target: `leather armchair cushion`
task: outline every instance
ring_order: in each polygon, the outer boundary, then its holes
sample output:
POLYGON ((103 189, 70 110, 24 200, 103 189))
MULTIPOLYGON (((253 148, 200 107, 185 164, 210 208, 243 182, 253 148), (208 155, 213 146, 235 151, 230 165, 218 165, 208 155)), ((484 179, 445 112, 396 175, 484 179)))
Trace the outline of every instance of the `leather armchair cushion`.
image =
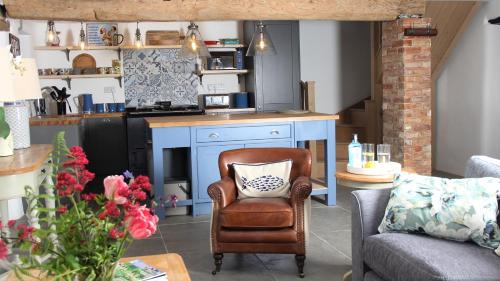
POLYGON ((227 243, 295 243, 298 241, 297 232, 291 228, 283 228, 285 229, 267 230, 232 230, 226 229, 220 230, 219 235, 219 241, 227 243))
POLYGON ((219 216, 221 226, 225 228, 246 229, 276 229, 285 228, 293 226, 294 217, 292 207, 289 202, 289 199, 283 198, 246 198, 237 200, 228 206, 222 209, 219 216))

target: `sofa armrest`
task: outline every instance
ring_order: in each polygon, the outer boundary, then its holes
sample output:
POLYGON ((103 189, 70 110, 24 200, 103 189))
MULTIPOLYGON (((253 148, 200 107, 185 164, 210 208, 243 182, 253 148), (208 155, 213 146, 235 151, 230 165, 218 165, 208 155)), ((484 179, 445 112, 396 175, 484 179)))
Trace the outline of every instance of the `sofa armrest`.
POLYGON ((218 203, 219 208, 223 208, 227 206, 236 200, 236 185, 233 179, 229 177, 224 177, 219 181, 212 183, 208 188, 208 193, 211 198, 214 202, 218 203))
POLYGON ((290 198, 291 198, 292 204, 301 203, 306 199, 307 199, 312 191, 312 185, 309 177, 301 176, 300 176, 292 183, 290 198))
POLYGON ((378 227, 382 220, 390 197, 390 189, 384 189, 380 190, 362 190, 352 192, 352 206, 351 210, 352 220, 352 281, 363 281, 365 271, 366 271, 363 258, 363 244, 365 239, 370 236, 378 233, 378 227))

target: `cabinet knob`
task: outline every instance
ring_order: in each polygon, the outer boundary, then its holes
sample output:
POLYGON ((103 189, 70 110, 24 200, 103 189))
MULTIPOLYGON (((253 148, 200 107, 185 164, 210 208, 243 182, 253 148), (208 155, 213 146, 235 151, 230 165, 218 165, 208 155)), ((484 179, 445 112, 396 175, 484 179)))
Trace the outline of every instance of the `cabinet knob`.
POLYGON ((41 171, 42 174, 45 174, 46 173, 46 169, 44 168, 42 168, 41 171))
POLYGON ((274 129, 270 131, 270 134, 273 135, 278 135, 281 133, 276 129, 274 129))
POLYGON ((215 139, 219 138, 219 134, 217 133, 210 133, 208 137, 211 139, 215 139))

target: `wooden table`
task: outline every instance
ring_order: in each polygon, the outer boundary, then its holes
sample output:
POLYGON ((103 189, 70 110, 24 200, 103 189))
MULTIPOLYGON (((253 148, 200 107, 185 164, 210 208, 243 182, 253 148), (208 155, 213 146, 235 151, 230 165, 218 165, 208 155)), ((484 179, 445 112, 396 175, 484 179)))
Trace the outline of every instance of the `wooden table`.
MULTIPOLYGON (((394 182, 395 178, 393 175, 385 176, 373 176, 361 175, 350 173, 345 169, 341 169, 336 172, 337 184, 352 188, 361 189, 385 189, 394 187, 394 182)), ((402 171, 409 173, 417 173, 411 168, 403 168, 402 171)))
MULTIPOLYGON (((162 271, 166 272, 169 281, 191 281, 191 280, 181 256, 175 253, 171 253, 167 254, 143 256, 123 258, 119 261, 123 262, 127 262, 138 259, 162 271)), ((6 281, 12 281, 19 280, 15 277, 14 273, 10 273, 6 281)), ((35 280, 34 278, 25 278, 26 281, 35 280)))
POLYGON ((154 255, 133 257, 123 258, 119 261, 126 262, 138 259, 141 260, 147 264, 167 273, 168 281, 189 281, 191 280, 183 260, 181 256, 175 253, 170 253, 168 254, 154 255))
MULTIPOLYGON (((30 147, 25 149, 14 150, 14 155, 5 157, 0 157, 0 210, 3 227, 2 231, 9 234, 8 221, 8 200, 15 198, 25 197, 25 186, 29 186, 33 188, 33 193, 38 194, 39 186, 45 183, 45 192, 50 195, 53 194, 53 190, 48 186, 52 186, 51 169, 51 160, 50 155, 53 149, 51 144, 34 144, 30 147)), ((32 226, 39 227, 38 220, 38 213, 29 206, 27 214, 29 222, 32 226)), ((45 203, 47 208, 54 208, 55 204, 54 200, 47 199, 45 203)))

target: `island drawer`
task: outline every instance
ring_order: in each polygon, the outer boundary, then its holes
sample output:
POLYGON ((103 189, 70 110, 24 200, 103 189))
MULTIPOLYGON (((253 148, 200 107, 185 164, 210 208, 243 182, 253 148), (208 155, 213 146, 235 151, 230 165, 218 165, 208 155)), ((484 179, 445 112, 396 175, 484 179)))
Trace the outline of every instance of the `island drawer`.
POLYGON ((275 124, 277 125, 247 126, 232 127, 212 128, 198 128, 196 133, 197 143, 215 142, 232 141, 253 140, 274 139, 291 138, 292 134, 292 128, 291 124, 275 124))

